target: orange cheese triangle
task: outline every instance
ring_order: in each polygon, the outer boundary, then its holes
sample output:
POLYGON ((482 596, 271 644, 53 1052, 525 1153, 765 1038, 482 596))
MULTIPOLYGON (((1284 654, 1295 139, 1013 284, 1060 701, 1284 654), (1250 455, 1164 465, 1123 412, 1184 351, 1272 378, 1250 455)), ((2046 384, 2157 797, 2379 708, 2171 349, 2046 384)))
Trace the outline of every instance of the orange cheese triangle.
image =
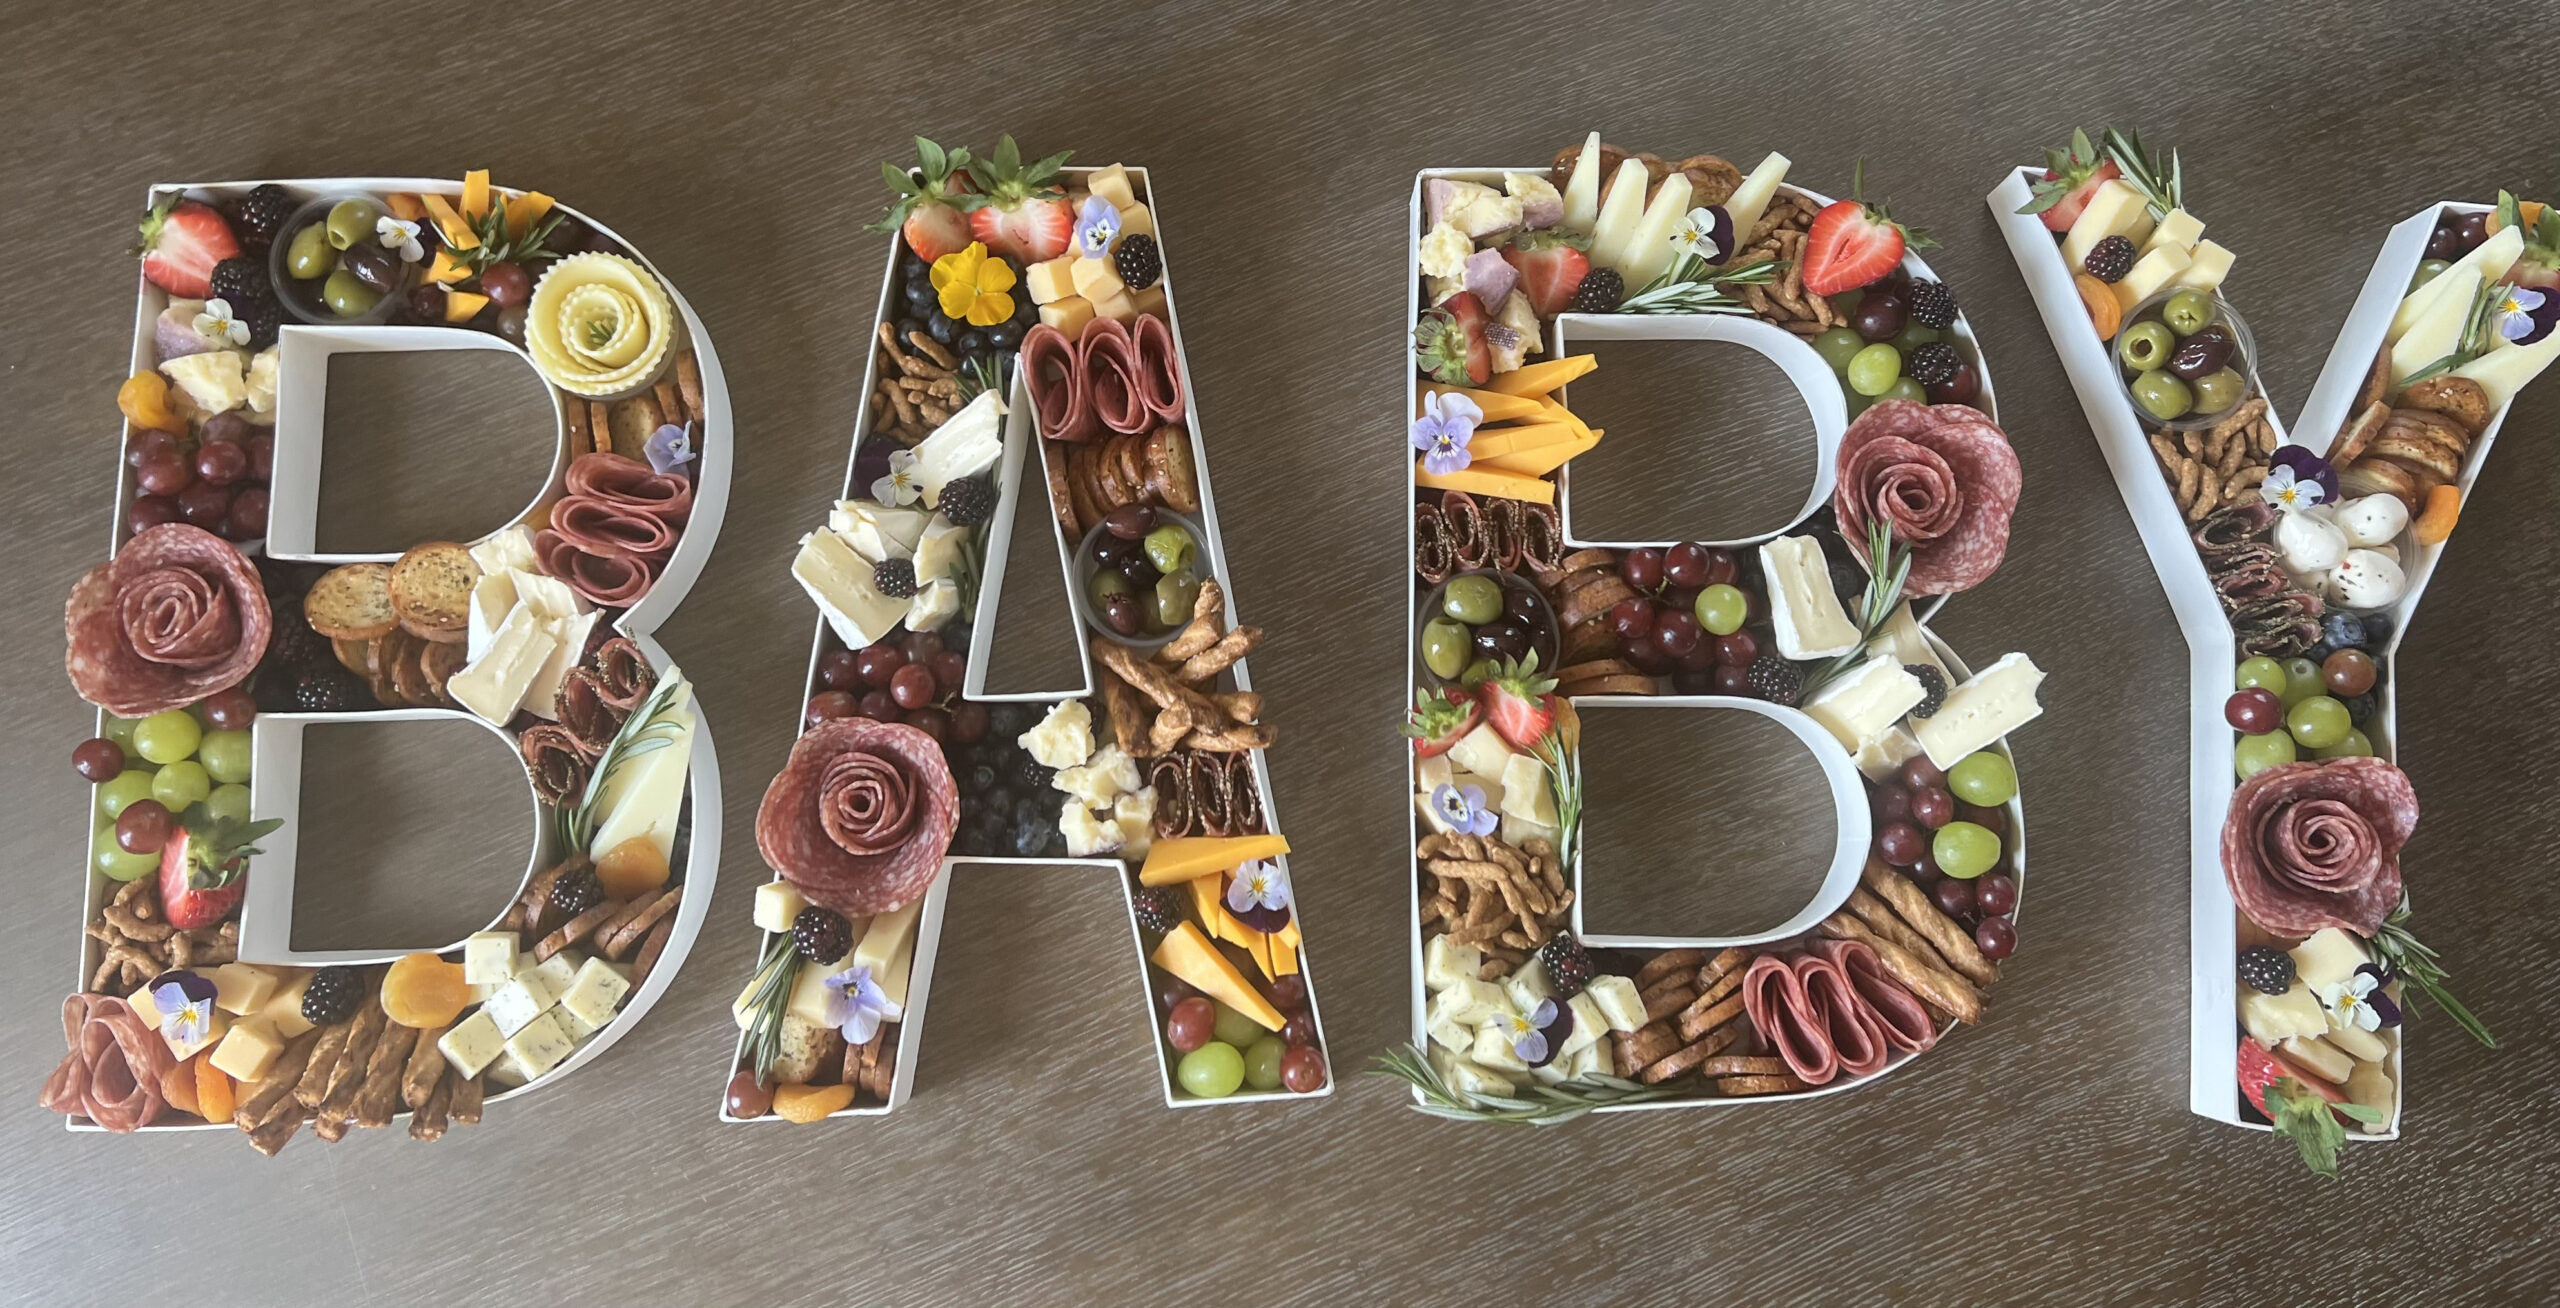
POLYGON ((1425 394, 1456 394, 1475 402, 1484 415, 1482 421, 1488 424, 1516 420, 1534 420, 1541 416, 1539 406, 1532 400, 1499 392, 1425 383, 1421 390, 1425 394))
POLYGON ((1555 485, 1538 477, 1492 468, 1471 467, 1447 474, 1433 474, 1424 469, 1418 458, 1414 468, 1414 480, 1417 486, 1515 499, 1542 504, 1553 504, 1555 485))
POLYGON ((1535 364, 1494 376, 1486 388, 1500 394, 1521 397, 1533 397, 1549 393, 1590 372, 1597 366, 1596 356, 1587 353, 1535 364))
POLYGON ((1158 966, 1206 994, 1251 1018, 1266 1029, 1278 1032, 1285 1026, 1285 1019, 1194 925, 1185 921, 1166 934, 1151 957, 1158 966))
POLYGON ((1595 447, 1601 437, 1596 433, 1590 433, 1564 442, 1477 460, 1474 466, 1532 475, 1542 475, 1554 472, 1572 458, 1577 457, 1595 447))
POLYGON ((1228 872, 1250 860, 1274 857, 1290 851, 1285 837, 1276 835, 1225 837, 1179 837, 1153 841, 1140 872, 1140 884, 1152 886, 1186 882, 1207 874, 1228 872))

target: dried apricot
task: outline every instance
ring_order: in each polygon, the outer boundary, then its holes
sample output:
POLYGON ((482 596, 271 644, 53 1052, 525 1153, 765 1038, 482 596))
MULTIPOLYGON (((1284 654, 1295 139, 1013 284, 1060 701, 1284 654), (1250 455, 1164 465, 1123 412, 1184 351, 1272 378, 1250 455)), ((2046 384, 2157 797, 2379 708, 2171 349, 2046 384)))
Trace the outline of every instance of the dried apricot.
POLYGON ((2415 538, 2422 547, 2439 544, 2448 538, 2458 519, 2461 496, 2460 489, 2452 484, 2435 486, 2428 494, 2424 511, 2414 523, 2415 538))
POLYGON ((188 431, 187 421, 170 406, 167 382, 156 371, 145 371, 134 374, 120 386, 116 397, 119 410, 135 427, 155 429, 183 437, 188 431))
POLYGON ((2074 283, 2101 341, 2112 340, 2121 325, 2122 308, 2113 288, 2088 272, 2074 275, 2074 283))
POLYGON ((211 1064, 210 1058, 197 1058, 196 1063, 196 1095, 199 1115, 209 1122, 221 1123, 232 1120, 236 1106, 235 1084, 226 1073, 211 1064))
POLYGON ((654 841, 646 836, 634 836, 614 846, 596 862, 594 871, 606 895, 627 901, 641 894, 657 891, 665 885, 670 875, 668 860, 658 850, 654 841))
POLYGON ((821 1119, 850 1105, 855 1097, 855 1086, 841 1083, 827 1086, 788 1084, 777 1087, 772 1094, 772 1108, 777 1115, 796 1123, 806 1123, 821 1119))
POLYGON ((190 1114, 198 1113, 197 1077, 199 1064, 205 1060, 201 1050, 198 1054, 176 1064, 164 1076, 161 1087, 164 1099, 173 1107, 190 1114))
POLYGON ((386 972, 381 987, 381 1005, 390 1020, 412 1028, 429 1029, 450 1024, 471 1000, 462 965, 448 962, 433 953, 413 953, 394 962, 386 972))

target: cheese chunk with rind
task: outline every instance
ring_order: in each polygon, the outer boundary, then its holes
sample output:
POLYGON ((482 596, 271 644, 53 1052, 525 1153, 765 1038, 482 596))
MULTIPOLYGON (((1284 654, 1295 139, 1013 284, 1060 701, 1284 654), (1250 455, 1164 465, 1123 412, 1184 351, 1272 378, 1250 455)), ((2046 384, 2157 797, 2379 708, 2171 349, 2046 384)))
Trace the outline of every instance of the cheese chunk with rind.
POLYGON ((1949 691, 1935 715, 1918 723, 1913 732, 1933 764, 1944 770, 1967 755, 1988 746, 2042 713, 2036 694, 2045 674, 2023 653, 2013 651, 1949 691))
POLYGON ((1811 536, 1773 538, 1759 547, 1770 617, 1780 655, 1791 660, 1830 658, 1857 648, 1860 636, 1833 588, 1819 542, 1811 536))

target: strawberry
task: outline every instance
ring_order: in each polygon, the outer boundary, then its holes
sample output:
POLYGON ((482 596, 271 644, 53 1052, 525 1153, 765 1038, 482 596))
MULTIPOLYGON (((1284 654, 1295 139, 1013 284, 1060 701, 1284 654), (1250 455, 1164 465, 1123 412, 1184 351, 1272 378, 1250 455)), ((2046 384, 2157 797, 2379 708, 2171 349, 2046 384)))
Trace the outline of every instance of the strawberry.
POLYGON ((1526 295, 1540 319, 1550 319, 1566 310, 1591 268, 1586 252, 1548 233, 1542 232, 1529 235, 1501 251, 1502 256, 1519 274, 1518 288, 1526 295))
POLYGON ((1882 204, 1868 205, 1862 201, 1862 165, 1853 184, 1853 198, 1826 205, 1816 216, 1808 232, 1801 257, 1804 287, 1811 293, 1826 296, 1867 286, 1891 274, 1899 265, 1906 248, 1925 248, 1933 244, 1924 233, 1893 221, 1882 204))
POLYGON ((1554 678, 1537 676, 1538 659, 1534 650, 1519 660, 1507 660, 1477 688, 1480 702, 1486 719, 1503 739, 1519 751, 1531 751, 1552 727, 1555 719, 1554 678))
POLYGON ((1417 689, 1414 708, 1402 729, 1403 733, 1414 740, 1414 752, 1419 757, 1427 758, 1444 754, 1480 724, 1484 709, 1472 691, 1452 685, 1438 693, 1417 689))
POLYGON ((971 240, 967 210, 985 201, 969 192, 969 179, 965 171, 971 159, 966 146, 947 151, 920 135, 915 139, 922 182, 899 165, 883 162, 883 178, 898 198, 872 230, 900 231, 909 248, 926 264, 967 247, 971 240))
POLYGON ((202 299, 211 295, 210 275, 215 264, 240 254, 239 244, 226 221, 213 207, 172 194, 158 202, 140 226, 141 242, 135 252, 142 257, 145 276, 151 283, 179 298, 202 299))
POLYGON ((1483 386, 1492 376, 1492 350, 1485 336, 1486 310, 1471 292, 1459 291, 1425 314, 1413 332, 1416 362, 1427 373, 1444 384, 1483 386))
POLYGON ((187 808, 163 845, 158 888, 167 922, 173 929, 188 930, 213 925, 232 913, 245 894, 244 878, 249 857, 260 852, 252 842, 283 825, 280 818, 248 823, 212 816, 202 803, 187 808))
POLYGON ((2250 1104, 2270 1120, 2275 1134, 2294 1142, 2306 1167, 2316 1174, 2333 1178, 2337 1175, 2337 1149, 2346 1139, 2341 1115, 2362 1122, 2380 1122, 2383 1116, 2373 1109, 2348 1101, 2343 1091, 2314 1076, 2298 1076, 2290 1065, 2245 1036, 2238 1045, 2237 1080, 2250 1104))
POLYGON ((970 161, 967 169, 984 198, 968 213, 970 236, 1024 268, 1065 254, 1073 236, 1074 214, 1058 182, 1061 168, 1073 151, 1061 152, 1024 167, 1015 140, 1006 134, 990 158, 970 161))
POLYGON ((2103 158, 2083 130, 2075 129, 2069 150, 2046 150, 2048 167, 2031 189, 2031 200, 2017 212, 2040 215, 2043 223, 2049 230, 2066 231, 2077 221, 2099 185, 2123 174, 2115 160, 2103 158))

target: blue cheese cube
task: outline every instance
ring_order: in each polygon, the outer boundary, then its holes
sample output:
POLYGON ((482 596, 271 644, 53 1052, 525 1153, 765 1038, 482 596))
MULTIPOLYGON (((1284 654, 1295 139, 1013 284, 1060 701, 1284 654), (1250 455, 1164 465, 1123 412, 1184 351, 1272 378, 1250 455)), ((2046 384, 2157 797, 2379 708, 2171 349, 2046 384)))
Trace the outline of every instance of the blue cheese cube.
POLYGON ((506 1038, 484 1008, 450 1028, 437 1042, 437 1046, 457 1075, 466 1079, 479 1075, 504 1052, 506 1038))
POLYGON ((501 1035, 511 1038, 557 1002, 558 993, 539 972, 531 972, 513 979, 497 989, 481 1007, 480 1012, 490 1018, 501 1035))
POLYGON ((1622 1033, 1633 1032, 1646 1024, 1647 1016, 1640 992, 1631 978, 1620 975, 1593 976, 1586 984, 1583 996, 1589 998, 1609 1030, 1622 1033))
POLYGON ((574 1051, 575 1043, 555 1014, 546 1011, 509 1037, 505 1045, 505 1061, 528 1082, 548 1073, 574 1051))
POLYGON ((630 988, 627 979, 615 973, 603 960, 590 958, 580 967, 571 984, 559 997, 558 1005, 561 1010, 591 1028, 599 1028, 609 1021, 630 988))
POLYGON ((1452 937, 1444 933, 1433 937, 1425 946, 1424 980, 1427 989, 1436 992, 1447 989, 1461 982, 1478 980, 1483 958, 1479 947, 1455 943, 1452 937))
POLYGON ((473 985, 501 985, 513 978, 518 950, 518 935, 511 931, 483 931, 472 935, 465 940, 463 962, 465 983, 473 985))

